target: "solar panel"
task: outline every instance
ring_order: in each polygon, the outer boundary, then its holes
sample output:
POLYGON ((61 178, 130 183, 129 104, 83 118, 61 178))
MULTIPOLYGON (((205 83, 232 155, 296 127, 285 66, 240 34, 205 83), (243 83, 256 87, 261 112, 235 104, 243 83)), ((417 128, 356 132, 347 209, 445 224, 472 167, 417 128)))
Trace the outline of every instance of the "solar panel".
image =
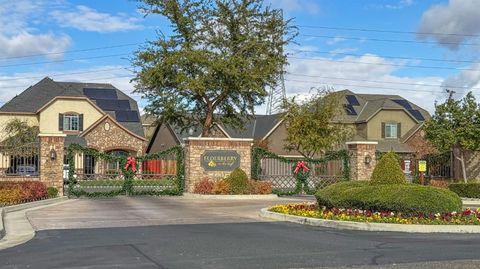
POLYGON ((97 105, 104 110, 115 111, 123 111, 130 110, 130 104, 128 100, 124 100, 106 99, 98 99, 96 100, 95 100, 97 105))
POLYGON ((117 99, 117 94, 115 89, 109 89, 91 88, 84 88, 83 91, 85 95, 91 99, 117 99))
POLYGON ((345 113, 346 111, 347 115, 357 115, 356 111, 355 110, 352 105, 348 104, 346 104, 345 106, 344 104, 345 113))
POLYGON ((115 111, 115 113, 117 121, 122 122, 139 122, 140 120, 137 111, 115 111))
POLYGON ((360 104, 357 99, 354 95, 346 95, 346 98, 349 104, 353 106, 359 106, 360 104))
POLYGON ((422 114, 421 114, 419 110, 408 110, 411 115, 419 121, 424 121, 425 119, 422 114))
POLYGON ((413 110, 413 109, 408 101, 403 99, 394 99, 396 100, 391 100, 408 110, 413 110))

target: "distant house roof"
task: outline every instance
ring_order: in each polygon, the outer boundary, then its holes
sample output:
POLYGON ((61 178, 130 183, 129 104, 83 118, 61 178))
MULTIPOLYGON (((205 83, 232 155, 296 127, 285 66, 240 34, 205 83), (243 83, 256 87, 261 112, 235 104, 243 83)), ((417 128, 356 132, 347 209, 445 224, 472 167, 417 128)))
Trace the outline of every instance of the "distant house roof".
POLYGON ((381 110, 403 110, 414 119, 418 124, 430 118, 430 116, 428 112, 422 108, 398 95, 367 94, 356 94, 349 90, 344 90, 337 93, 341 95, 342 100, 341 100, 344 110, 344 114, 340 116, 337 120, 351 122, 366 122, 381 110))
POLYGON ((0 108, 0 112, 25 113, 35 113, 54 98, 59 96, 66 97, 82 97, 87 98, 93 102, 105 112, 112 116, 118 122, 123 126, 132 132, 142 137, 144 134, 140 119, 139 110, 136 101, 112 85, 103 83, 60 82, 54 81, 50 78, 46 77, 33 86, 31 86, 5 104, 0 108))

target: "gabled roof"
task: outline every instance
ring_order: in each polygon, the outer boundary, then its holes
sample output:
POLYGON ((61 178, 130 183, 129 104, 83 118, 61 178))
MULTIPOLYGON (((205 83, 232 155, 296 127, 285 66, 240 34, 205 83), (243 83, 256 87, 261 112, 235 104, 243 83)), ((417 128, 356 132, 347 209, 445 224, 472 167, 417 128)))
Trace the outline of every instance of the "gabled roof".
POLYGON ((89 89, 100 90, 109 89, 115 92, 115 102, 123 102, 129 106, 125 108, 129 113, 136 114, 140 118, 139 111, 136 101, 131 98, 111 84, 101 83, 64 82, 60 82, 54 81, 50 78, 46 77, 33 86, 31 86, 5 104, 0 109, 0 113, 37 113, 37 111, 55 98, 60 96, 65 97, 80 97, 87 98, 99 107, 127 129, 137 135, 143 137, 144 133, 140 120, 123 120, 117 117, 116 111, 103 109, 96 99, 90 97, 85 94, 85 89, 89 89))
POLYGON ((404 110, 415 122, 420 123, 430 118, 430 114, 427 111, 413 103, 398 95, 368 94, 356 94, 349 90, 344 90, 336 93, 340 94, 341 102, 344 107, 343 114, 336 120, 350 122, 367 122, 381 110, 404 110), (353 100, 357 102, 352 102, 353 100))

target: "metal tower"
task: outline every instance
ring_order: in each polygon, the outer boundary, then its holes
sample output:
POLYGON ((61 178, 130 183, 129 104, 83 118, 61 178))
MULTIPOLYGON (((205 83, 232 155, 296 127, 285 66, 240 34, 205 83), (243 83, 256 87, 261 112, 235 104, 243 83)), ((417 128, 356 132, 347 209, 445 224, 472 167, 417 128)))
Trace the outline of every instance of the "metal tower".
POLYGON ((284 77, 283 73, 279 76, 280 84, 275 87, 270 88, 269 93, 267 107, 266 114, 269 115, 275 114, 281 112, 282 112, 282 110, 281 106, 286 98, 286 91, 285 86, 284 77))

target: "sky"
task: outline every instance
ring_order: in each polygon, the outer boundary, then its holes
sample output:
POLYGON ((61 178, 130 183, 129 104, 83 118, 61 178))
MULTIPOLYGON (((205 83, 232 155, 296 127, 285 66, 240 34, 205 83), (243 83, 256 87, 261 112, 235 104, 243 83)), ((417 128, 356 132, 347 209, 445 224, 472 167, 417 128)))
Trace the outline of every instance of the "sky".
MULTIPOLYGON (((331 87, 337 90, 349 89, 356 93, 393 94, 402 96, 433 113, 435 101, 443 102, 447 96, 446 89, 456 91, 455 97, 460 98, 470 90, 480 100, 480 9, 478 0, 364 0, 265 0, 274 7, 283 9, 285 18, 291 19, 298 28, 299 36, 285 50, 289 55, 289 64, 285 69, 285 86, 287 95, 307 98, 314 88, 331 87)), ((72 81, 110 83, 129 94, 139 102, 140 107, 147 105, 140 95, 133 93, 131 58, 134 52, 140 49, 146 41, 155 40, 158 32, 169 33, 169 23, 158 15, 145 16, 138 9, 138 2, 131 0, 86 0, 82 1, 66 0, 0 0, 0 104, 4 103, 30 86, 47 76, 58 81, 72 81)), ((256 114, 264 114, 266 105, 256 107, 256 114)))

